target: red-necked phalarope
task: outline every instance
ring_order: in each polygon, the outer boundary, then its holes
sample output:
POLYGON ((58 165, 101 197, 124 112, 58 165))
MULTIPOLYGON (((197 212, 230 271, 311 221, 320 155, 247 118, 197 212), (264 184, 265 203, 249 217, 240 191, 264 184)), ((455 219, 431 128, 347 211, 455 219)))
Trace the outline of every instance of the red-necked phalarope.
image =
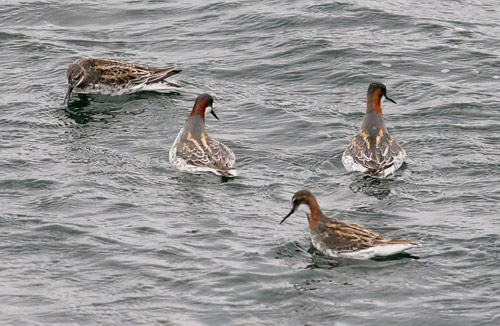
POLYGON ((294 194, 292 199, 293 207, 291 211, 280 223, 282 223, 297 210, 305 210, 309 224, 311 236, 311 241, 314 247, 322 253, 329 256, 336 257, 345 257, 359 259, 368 259, 377 256, 388 256, 405 251, 407 249, 421 246, 416 240, 394 240, 388 239, 356 224, 348 224, 326 217, 322 212, 315 198, 311 192, 307 190, 300 190, 294 194))
POLYGON ((380 104, 383 95, 388 100, 394 103, 397 103, 386 96, 386 86, 380 83, 370 83, 367 95, 367 109, 359 133, 353 137, 349 145, 342 155, 342 162, 344 166, 349 172, 356 171, 362 172, 377 177, 384 177, 392 173, 401 167, 406 157, 406 152, 398 144, 392 135, 387 132, 382 115, 382 110, 380 104))
POLYGON ((229 177, 235 177, 237 174, 233 168, 235 161, 235 156, 231 149, 215 139, 207 135, 205 131, 205 114, 209 112, 217 119, 218 118, 212 108, 213 102, 213 97, 207 94, 203 94, 198 96, 192 110, 183 127, 175 140, 169 153, 169 160, 175 167, 181 170, 191 172, 212 172, 218 175, 229 177))
POLYGON ((175 66, 164 68, 150 68, 116 60, 107 59, 85 58, 81 58, 72 63, 66 70, 66 77, 68 85, 67 93, 64 102, 69 101, 72 93, 87 94, 98 94, 115 96, 134 93, 140 91, 152 91, 161 92, 170 91, 182 87, 174 81, 166 81, 165 79, 182 71, 175 66))

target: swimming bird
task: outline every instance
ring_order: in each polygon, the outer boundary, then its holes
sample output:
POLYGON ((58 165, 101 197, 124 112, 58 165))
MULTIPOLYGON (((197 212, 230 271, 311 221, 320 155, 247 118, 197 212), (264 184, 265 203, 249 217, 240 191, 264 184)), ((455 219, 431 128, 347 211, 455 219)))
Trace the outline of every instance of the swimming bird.
POLYGON ((202 94, 197 97, 191 113, 185 122, 183 127, 174 142, 169 152, 169 159, 172 165, 178 169, 189 172, 211 172, 221 176, 234 177, 237 175, 236 171, 233 167, 235 162, 235 156, 232 150, 214 138, 208 136, 205 130, 205 114, 210 112, 218 121, 218 118, 213 109, 213 97, 207 94, 202 94))
POLYGON ((368 259, 377 256, 388 256, 405 251, 407 249, 421 246, 416 240, 392 240, 384 237, 370 230, 356 224, 348 224, 325 216, 321 210, 313 194, 307 190, 300 190, 294 194, 292 199, 293 207, 289 214, 282 219, 281 224, 296 211, 305 210, 309 224, 312 244, 318 250, 325 255, 336 257, 345 257, 359 259, 368 259))
POLYGON ((353 137, 342 157, 342 163, 348 172, 359 171, 375 177, 384 177, 394 172, 401 167, 406 157, 406 153, 396 141, 394 137, 387 132, 382 114, 382 110, 380 105, 382 97, 396 104, 397 103, 386 95, 386 87, 383 83, 374 82, 369 85, 367 96, 367 109, 358 134, 353 137))
POLYGON ((165 79, 182 71, 175 66, 164 68, 150 68, 117 60, 108 59, 86 58, 80 58, 66 68, 66 76, 68 87, 64 102, 69 101, 72 93, 87 94, 98 94, 114 96, 134 93, 140 91, 152 91, 163 92, 182 87, 174 81, 168 81, 165 79))

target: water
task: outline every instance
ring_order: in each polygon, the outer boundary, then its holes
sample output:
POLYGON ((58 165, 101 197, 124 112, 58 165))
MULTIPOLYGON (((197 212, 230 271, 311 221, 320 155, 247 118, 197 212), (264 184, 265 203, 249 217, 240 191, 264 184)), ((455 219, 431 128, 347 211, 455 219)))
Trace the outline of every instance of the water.
POLYGON ((500 321, 499 283, 500 117, 498 90, 500 71, 499 13, 496 1, 466 1, 424 2, 354 0, 339 2, 319 1, 109 1, 105 4, 99 1, 5 1, 0 7, 0 93, 0 324, 5 325, 222 325, 498 325, 500 321), (394 238, 421 237, 425 246, 411 251, 416 258, 359 261, 325 258, 310 247, 306 217, 296 214, 280 227, 276 225, 290 211, 292 193, 305 187, 314 192, 326 214, 348 222, 355 222, 394 238), (186 86, 179 94, 147 93, 121 97, 75 97, 69 108, 62 105, 66 89, 63 70, 79 56, 110 57, 152 66, 180 65, 184 70, 177 79, 186 86), (409 154, 406 167, 387 180, 377 181, 346 173, 339 158, 362 120, 368 84, 373 80, 387 84, 388 95, 399 103, 382 103, 387 127, 409 154), (214 108, 221 120, 207 119, 207 131, 234 150, 240 177, 226 182, 217 176, 184 174, 170 168, 168 150, 199 93, 210 92, 216 99, 214 108))

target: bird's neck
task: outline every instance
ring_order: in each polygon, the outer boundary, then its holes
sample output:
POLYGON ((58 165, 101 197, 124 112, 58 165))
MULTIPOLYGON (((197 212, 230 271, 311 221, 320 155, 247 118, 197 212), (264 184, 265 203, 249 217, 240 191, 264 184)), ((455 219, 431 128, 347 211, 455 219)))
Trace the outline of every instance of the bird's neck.
POLYGON ((382 116, 381 102, 382 94, 382 90, 378 89, 376 91, 371 94, 367 94, 367 113, 372 112, 376 113, 380 116, 382 116))
POLYGON ((324 216, 318 204, 315 200, 310 200, 309 205, 310 212, 307 215, 308 220, 311 232, 312 232, 316 231, 318 226, 318 222, 324 218, 324 216))
POLYGON ((197 103, 196 103, 191 112, 187 120, 190 120, 194 118, 198 118, 204 122, 205 120, 205 108, 203 108, 197 103))

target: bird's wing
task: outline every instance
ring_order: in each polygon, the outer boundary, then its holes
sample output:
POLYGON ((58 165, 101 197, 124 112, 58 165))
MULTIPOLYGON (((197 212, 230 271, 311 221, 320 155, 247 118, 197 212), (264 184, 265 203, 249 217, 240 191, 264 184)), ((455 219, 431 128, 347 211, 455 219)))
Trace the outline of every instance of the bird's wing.
POLYGON ((117 60, 101 59, 95 63, 95 68, 99 73, 100 81, 107 84, 135 84, 137 85, 153 83, 161 81, 180 72, 181 70, 174 66, 159 69, 157 68, 151 68, 122 62, 117 60))
POLYGON ((356 224, 349 224, 338 221, 332 221, 332 222, 325 224, 320 231, 320 232, 324 233, 324 241, 327 246, 337 251, 354 251, 368 248, 385 243, 389 240, 370 230, 362 227, 356 224))
POLYGON ((228 171, 233 167, 235 160, 235 155, 230 149, 216 139, 207 137, 205 141, 186 138, 180 142, 177 148, 177 156, 185 160, 187 164, 194 166, 209 167, 214 169, 222 173, 228 171))
POLYGON ((370 174, 375 174, 392 166, 394 163, 395 158, 401 159, 401 157, 405 157, 406 155, 404 151, 390 134, 386 132, 381 132, 375 137, 371 137, 367 136, 367 133, 361 132, 354 136, 351 141, 344 154, 352 157, 354 162, 366 168, 370 174))
POLYGON ((374 161, 373 153, 369 139, 368 139, 360 134, 356 134, 352 139, 344 153, 344 154, 353 158, 353 162, 364 167, 369 168, 374 165, 373 161, 374 161))
POLYGON ((182 71, 182 70, 178 68, 175 66, 170 66, 172 67, 162 68, 151 68, 147 69, 149 70, 151 74, 147 81, 147 83, 153 83, 161 81, 182 71))

